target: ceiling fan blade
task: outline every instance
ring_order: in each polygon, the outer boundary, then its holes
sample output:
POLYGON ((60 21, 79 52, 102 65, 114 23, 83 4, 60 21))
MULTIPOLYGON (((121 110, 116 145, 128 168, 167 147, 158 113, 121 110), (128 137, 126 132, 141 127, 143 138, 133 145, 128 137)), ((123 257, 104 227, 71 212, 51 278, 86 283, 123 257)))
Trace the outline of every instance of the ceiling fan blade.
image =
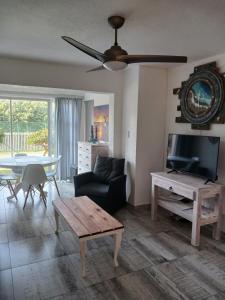
POLYGON ((83 52, 88 55, 102 62, 106 61, 105 60, 105 55, 103 53, 99 52, 98 51, 87 46, 71 38, 66 36, 62 36, 62 39, 69 43, 70 44, 83 52))
POLYGON ((100 66, 99 66, 95 68, 91 69, 85 72, 87 73, 95 71, 106 70, 104 66, 102 65, 100 66))
POLYGON ((185 56, 179 56, 161 55, 121 55, 116 57, 116 60, 122 61, 128 63, 126 64, 145 62, 157 62, 162 63, 160 62, 171 63, 186 63, 187 61, 187 57, 185 56))

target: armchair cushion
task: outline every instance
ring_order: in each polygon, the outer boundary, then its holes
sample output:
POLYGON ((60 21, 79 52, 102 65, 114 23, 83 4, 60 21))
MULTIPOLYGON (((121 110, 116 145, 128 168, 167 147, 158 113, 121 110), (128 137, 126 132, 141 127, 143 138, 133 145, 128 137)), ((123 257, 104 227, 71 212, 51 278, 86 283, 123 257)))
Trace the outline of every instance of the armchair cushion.
POLYGON ((113 158, 112 165, 112 170, 110 176, 108 177, 108 181, 111 181, 113 178, 124 175, 124 169, 125 159, 121 159, 113 158))
POLYGON ((110 185, 97 182, 93 182, 86 184, 80 187, 78 191, 80 193, 78 194, 90 196, 92 195, 102 197, 107 197, 107 195, 109 190, 109 186, 110 185))
POLYGON ((112 163, 113 159, 110 157, 97 156, 93 172, 97 181, 104 182, 108 182, 108 178, 110 177, 112 169, 112 163))
POLYGON ((83 173, 74 177, 75 191, 75 197, 87 195, 87 196, 99 205, 105 210, 110 213, 114 213, 126 204, 126 176, 124 173, 124 166, 125 160, 108 157, 104 157, 98 156, 96 162, 93 172, 83 173))
POLYGON ((74 176, 74 180, 75 190, 79 189, 79 187, 85 185, 94 180, 94 176, 93 172, 87 172, 82 174, 76 175, 74 176))
POLYGON ((95 165, 94 170, 93 172, 95 176, 95 180, 101 182, 108 183, 114 178, 120 176, 124 174, 124 167, 125 159, 120 159, 109 157, 97 156, 95 165))

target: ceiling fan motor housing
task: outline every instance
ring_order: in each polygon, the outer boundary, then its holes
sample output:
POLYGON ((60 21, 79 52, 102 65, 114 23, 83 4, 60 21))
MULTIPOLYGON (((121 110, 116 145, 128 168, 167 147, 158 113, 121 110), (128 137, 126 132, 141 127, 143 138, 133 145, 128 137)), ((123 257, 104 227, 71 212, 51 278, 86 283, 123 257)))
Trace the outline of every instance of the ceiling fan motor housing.
POLYGON ((112 28, 117 29, 121 28, 123 25, 125 21, 125 18, 124 18, 120 16, 112 16, 108 18, 108 22, 112 28))
POLYGON ((123 55, 127 55, 128 53, 118 45, 113 45, 113 46, 105 51, 104 54, 107 58, 106 61, 114 59, 116 59, 117 56, 123 55))

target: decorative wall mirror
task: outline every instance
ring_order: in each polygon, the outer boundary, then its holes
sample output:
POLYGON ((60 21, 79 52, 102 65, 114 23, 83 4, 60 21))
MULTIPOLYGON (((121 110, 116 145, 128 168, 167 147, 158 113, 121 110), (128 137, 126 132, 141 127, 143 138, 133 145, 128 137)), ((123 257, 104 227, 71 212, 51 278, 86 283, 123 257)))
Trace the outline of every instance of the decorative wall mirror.
POLYGON ((177 110, 181 112, 181 116, 176 118, 177 123, 192 123, 192 129, 210 129, 210 123, 225 123, 225 89, 224 91, 225 83, 224 74, 220 74, 216 65, 216 61, 208 64, 202 65, 194 68, 194 73, 190 74, 189 79, 182 83, 181 87, 173 90, 174 94, 178 95, 180 101, 180 105, 178 105, 177 110))

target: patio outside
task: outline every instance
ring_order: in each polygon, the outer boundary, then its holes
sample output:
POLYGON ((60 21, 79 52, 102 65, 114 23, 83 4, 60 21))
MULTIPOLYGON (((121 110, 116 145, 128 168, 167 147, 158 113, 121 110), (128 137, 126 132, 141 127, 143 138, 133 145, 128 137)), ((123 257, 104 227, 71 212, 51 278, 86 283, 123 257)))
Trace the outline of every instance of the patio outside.
POLYGON ((4 100, 0 100, 0 158, 6 157, 13 156, 17 153, 25 153, 29 155, 48 155, 48 101, 18 100, 4 100))

